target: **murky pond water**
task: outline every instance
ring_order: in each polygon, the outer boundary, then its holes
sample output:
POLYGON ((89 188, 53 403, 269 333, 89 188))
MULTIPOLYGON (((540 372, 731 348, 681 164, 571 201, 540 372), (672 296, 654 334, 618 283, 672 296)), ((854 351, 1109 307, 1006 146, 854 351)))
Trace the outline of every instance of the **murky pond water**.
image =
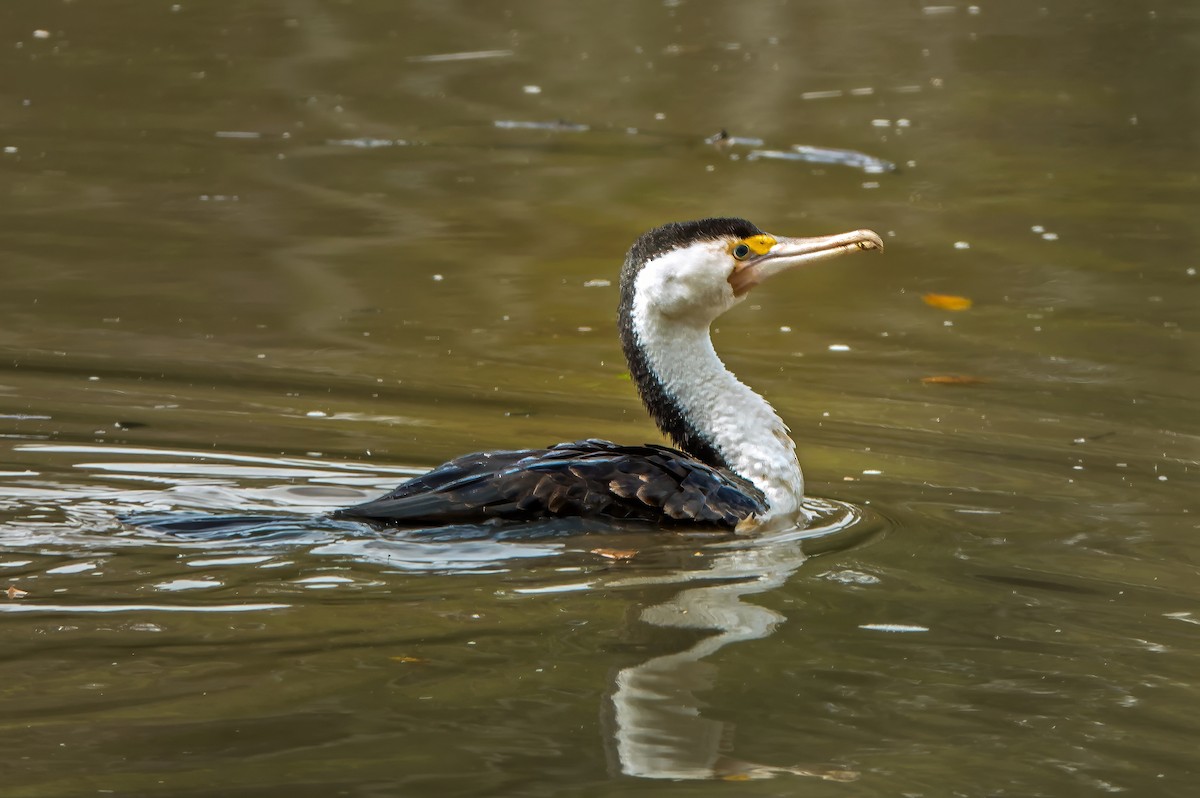
POLYGON ((1200 640, 1197 519, 1200 264, 1196 65, 1200 17, 1192 3, 1082 2, 926 5, 865 0, 843 3, 185 3, 6 3, 0 9, 0 368, 0 590, 0 736, 4 795, 727 795, 1193 795, 1198 772, 1200 640), (632 443, 659 439, 634 397, 615 337, 616 270, 632 238, 659 222, 734 213, 785 236, 873 227, 887 239, 886 254, 828 263, 778 281, 718 323, 715 340, 728 364, 775 403, 797 437, 818 521, 806 532, 741 541, 675 533, 503 539, 392 535, 321 516, 458 454, 598 436, 632 443), (213 538, 122 523, 122 519, 187 515, 275 515, 273 533, 213 538))

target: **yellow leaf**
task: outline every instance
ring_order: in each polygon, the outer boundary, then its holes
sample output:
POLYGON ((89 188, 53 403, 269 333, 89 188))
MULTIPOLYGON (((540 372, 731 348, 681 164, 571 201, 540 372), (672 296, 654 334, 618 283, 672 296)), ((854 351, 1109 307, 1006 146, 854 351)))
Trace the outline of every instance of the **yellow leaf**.
POLYGON ((590 551, 592 553, 610 559, 619 561, 632 559, 638 554, 638 550, 627 550, 607 548, 597 548, 590 551))
POLYGON ((960 385, 967 385, 982 384, 987 382, 987 380, 977 377, 962 375, 935 375, 921 378, 922 383, 929 384, 960 385))
POLYGON ((944 310, 953 311, 962 311, 971 308, 973 303, 970 298, 955 295, 935 294, 923 294, 923 300, 927 305, 944 310))
POLYGON ((20 598, 28 595, 28 591, 23 590, 11 585, 6 589, 7 596, 10 600, 20 598))
POLYGON ((422 658, 404 655, 400 656, 395 656, 389 657, 390 660, 401 663, 409 663, 424 664, 429 661, 422 658))

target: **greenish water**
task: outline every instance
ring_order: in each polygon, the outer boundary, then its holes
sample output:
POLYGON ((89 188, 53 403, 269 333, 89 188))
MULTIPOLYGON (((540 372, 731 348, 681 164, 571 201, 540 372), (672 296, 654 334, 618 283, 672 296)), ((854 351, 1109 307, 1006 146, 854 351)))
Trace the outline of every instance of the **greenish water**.
POLYGON ((1200 54, 1200 15, 1191 4, 1116 2, 921 6, 883 2, 359 3, 4 3, 0 15, 0 581, 28 594, 0 600, 0 774, 5 796, 148 795, 1093 795, 1191 796, 1198 774, 1200 639, 1197 520, 1200 264, 1196 57, 1200 54), (634 443, 659 439, 634 397, 615 336, 616 271, 633 237, 661 221, 736 213, 779 235, 810 235, 869 227, 885 236, 887 253, 824 264, 773 283, 719 323, 715 339, 729 366, 773 401, 792 428, 823 525, 808 536, 732 542, 683 535, 576 537, 529 541, 406 539, 320 520, 320 516, 460 453, 597 436, 634 443), (160 534, 118 521, 132 512, 270 514, 291 517, 290 536, 218 541, 160 534), (750 156, 799 144, 859 151, 900 165, 891 173, 750 156), (970 297, 969 311, 940 310, 921 301, 929 293, 970 297), (720 129, 763 143, 718 149, 703 140, 720 129), (637 550, 630 560, 609 560, 595 548, 637 550))

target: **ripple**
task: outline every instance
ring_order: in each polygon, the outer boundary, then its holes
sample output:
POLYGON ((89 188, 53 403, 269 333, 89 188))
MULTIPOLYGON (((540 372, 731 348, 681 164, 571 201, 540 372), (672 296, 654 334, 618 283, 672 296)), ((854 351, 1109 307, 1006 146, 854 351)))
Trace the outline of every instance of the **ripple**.
POLYGON ((237 613, 256 612, 290 608, 291 604, 270 603, 211 605, 171 605, 149 604, 90 605, 14 603, 12 604, 0 604, 0 612, 19 613, 34 613, 38 612, 71 614, 80 613, 164 612, 191 613, 237 613))
POLYGON ((94 562, 89 561, 70 564, 48 569, 46 574, 73 574, 94 570, 99 566, 94 562))
POLYGON ((222 586, 223 583, 213 580, 176 579, 169 581, 155 584, 154 587, 160 590, 172 592, 181 591, 213 588, 222 586))
MULTIPOLYGON (((149 447, 30 444, 21 449, 90 456, 73 466, 108 476, 141 476, 169 483, 169 489, 84 488, 42 483, 20 501, 35 510, 51 498, 65 518, 59 519, 16 523, 5 546, 107 549, 146 545, 200 549, 186 564, 191 567, 266 567, 279 547, 399 571, 481 574, 507 572, 516 563, 571 555, 593 570, 595 541, 611 539, 613 547, 640 551, 639 566, 683 548, 698 548, 697 568, 729 551, 736 561, 769 560, 777 554, 794 565, 809 556, 848 549, 882 535, 891 524, 867 508, 831 499, 807 498, 802 506, 801 523, 749 537, 720 533, 692 534, 687 531, 583 519, 556 519, 531 524, 491 523, 419 529, 400 529, 328 517, 327 511, 348 502, 342 488, 329 485, 351 479, 387 485, 415 470, 294 457, 272 457, 149 447), (270 484, 287 476, 290 485, 270 484)), ((620 568, 580 587, 525 585, 525 593, 584 589, 627 574, 620 568)), ((201 589, 215 583, 167 579, 157 586, 162 590, 201 589)), ((61 564, 52 574, 79 573, 100 567, 92 561, 61 564)), ((674 574, 665 581, 691 578, 674 574)))

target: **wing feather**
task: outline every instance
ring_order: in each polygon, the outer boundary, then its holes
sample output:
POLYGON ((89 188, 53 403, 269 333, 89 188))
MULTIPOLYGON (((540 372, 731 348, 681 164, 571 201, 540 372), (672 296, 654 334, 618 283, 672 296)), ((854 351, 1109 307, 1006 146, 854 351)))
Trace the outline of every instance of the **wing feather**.
POLYGON ((767 509, 764 495, 751 483, 730 471, 713 468, 678 450, 656 445, 625 446, 593 438, 543 449, 476 453, 458 458, 404 483, 380 498, 338 511, 336 516, 362 518, 402 525, 467 523, 499 518, 520 522, 557 517, 591 517, 658 522, 662 521, 734 527, 741 521, 767 509))

